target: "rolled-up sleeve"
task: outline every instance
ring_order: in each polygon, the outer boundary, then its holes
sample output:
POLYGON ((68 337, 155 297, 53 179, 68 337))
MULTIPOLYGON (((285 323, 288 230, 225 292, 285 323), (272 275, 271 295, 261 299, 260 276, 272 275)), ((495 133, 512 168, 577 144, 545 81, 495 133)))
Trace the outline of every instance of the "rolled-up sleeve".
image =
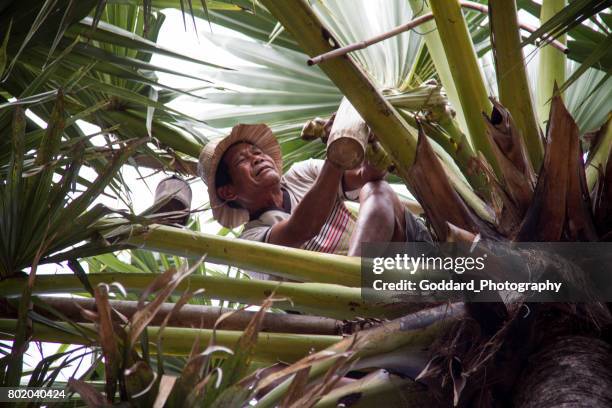
POLYGON ((264 242, 268 242, 268 239, 271 228, 271 226, 254 226, 247 229, 245 226, 245 228, 239 237, 239 238, 254 241, 264 242))
POLYGON ((270 210, 261 215, 259 219, 253 220, 246 224, 240 236, 241 239, 245 239, 262 242, 268 242, 271 229, 273 225, 288 218, 291 215, 279 210, 270 210))

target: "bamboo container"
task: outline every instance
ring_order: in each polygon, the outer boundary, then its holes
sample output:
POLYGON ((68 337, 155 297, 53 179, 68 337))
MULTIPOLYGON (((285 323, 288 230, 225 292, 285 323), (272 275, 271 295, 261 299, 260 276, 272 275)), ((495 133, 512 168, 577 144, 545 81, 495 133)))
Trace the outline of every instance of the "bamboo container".
POLYGON ((348 100, 347 98, 343 98, 336 115, 329 137, 327 147, 327 158, 333 163, 345 170, 353 169, 359 166, 362 162, 365 156, 369 133, 369 129, 365 122, 348 100))

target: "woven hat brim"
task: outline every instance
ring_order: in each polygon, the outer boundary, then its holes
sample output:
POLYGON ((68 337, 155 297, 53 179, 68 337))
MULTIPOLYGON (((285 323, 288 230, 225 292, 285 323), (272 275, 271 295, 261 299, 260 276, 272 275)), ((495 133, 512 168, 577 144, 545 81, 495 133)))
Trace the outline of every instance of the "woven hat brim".
MULTIPOLYGON (((280 146, 269 127, 263 124, 250 125, 240 124, 232 128, 232 132, 226 137, 220 140, 212 141, 212 152, 206 152, 211 156, 207 158, 200 157, 200 163, 204 158, 207 162, 203 167, 203 177, 208 187, 208 193, 213 212, 213 217, 223 226, 229 228, 234 228, 246 223, 249 219, 248 211, 244 209, 237 209, 229 207, 226 202, 218 196, 215 182, 215 178, 218 166, 225 152, 233 145, 240 142, 246 142, 254 144, 266 154, 272 158, 276 166, 278 172, 282 175, 282 156, 280 146)), ((203 152, 207 151, 206 146, 203 152)))

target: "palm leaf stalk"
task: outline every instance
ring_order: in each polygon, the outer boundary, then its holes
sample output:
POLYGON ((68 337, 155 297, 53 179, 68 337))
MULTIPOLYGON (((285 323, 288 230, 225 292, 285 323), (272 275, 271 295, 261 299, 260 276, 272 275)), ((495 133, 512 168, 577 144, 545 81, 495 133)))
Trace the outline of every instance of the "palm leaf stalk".
POLYGON ((161 225, 154 225, 140 229, 136 228, 124 237, 123 243, 150 250, 178 255, 184 257, 197 258, 206 254, 208 260, 231 264, 236 267, 269 273, 285 278, 324 283, 333 283, 356 287, 360 286, 361 282, 360 273, 361 264, 359 258, 313 252, 304 250, 224 237, 212 234, 199 233, 161 225))
MULTIPOLYGON (((430 347, 460 320, 465 317, 466 310, 462 302, 423 310, 394 320, 379 326, 353 335, 320 352, 308 356, 274 375, 264 379, 257 387, 262 389, 275 380, 295 373, 299 370, 308 367, 308 380, 312 381, 324 375, 337 364, 337 359, 343 356, 354 362, 353 369, 376 367, 383 367, 394 364, 383 362, 386 356, 388 361, 402 360, 403 373, 415 378, 425 367, 433 351, 430 347)), ((292 376, 276 387, 255 405, 259 408, 266 408, 273 407, 287 391, 291 383, 292 376)))
POLYGON ((436 24, 444 49, 447 62, 458 94, 460 105, 465 116, 469 136, 474 148, 482 153, 498 175, 499 167, 495 158, 490 144, 487 138, 485 125, 482 119, 482 113, 489 115, 492 109, 481 73, 472 41, 458 0, 445 1, 437 0, 431 0, 430 6, 434 15, 436 24))
MULTIPOLYGON (((196 305, 185 305, 178 311, 173 311, 176 303, 163 303, 149 324, 159 326, 169 316, 167 323, 168 327, 179 327, 213 329, 220 316, 229 312, 233 313, 221 321, 216 328, 223 330, 244 330, 257 312, 252 311, 231 309, 216 306, 196 305)), ((300 334, 314 334, 335 335, 346 334, 346 330, 351 329, 351 324, 344 325, 340 320, 324 317, 269 312, 264 314, 261 331, 300 334)), ((53 320, 57 320, 60 315, 69 319, 74 322, 89 323, 82 314, 82 310, 87 310, 95 312, 95 300, 90 298, 70 298, 67 302, 65 298, 50 296, 38 297, 33 311, 53 320), (39 306, 38 301, 42 301, 44 305, 39 306)), ((125 300, 109 300, 109 306, 129 319, 139 310, 138 302, 125 300)), ((16 313, 0 311, 1 317, 8 318, 17 318, 16 313)))
POLYGON ((495 59, 498 90, 500 101, 510 112, 519 131, 525 143, 533 168, 539 168, 543 158, 543 146, 534 106, 532 102, 522 50, 516 5, 513 1, 491 1, 489 5, 491 33, 495 59))
MULTIPOLYGON (((322 69, 350 101, 355 108, 369 125, 393 160, 396 165, 400 175, 407 181, 407 170, 414 160, 414 156, 417 138, 415 134, 408 130, 408 126, 397 112, 383 97, 360 67, 349 57, 324 62, 320 65, 322 69)), ((263 3, 267 8, 299 42, 305 52, 311 56, 315 56, 329 51, 338 46, 338 42, 323 25, 305 0, 295 2, 279 2, 264 0, 263 3)))
POLYGON ((384 370, 378 370, 354 382, 344 386, 333 389, 315 404, 313 408, 334 408, 343 403, 349 403, 356 407, 379 406, 388 406, 392 407, 405 406, 417 407, 436 406, 436 401, 427 391, 426 387, 409 379, 390 373, 384 370))
MULTIPOLYGON (((432 107, 427 111, 426 120, 419 121, 416 115, 401 109, 399 111, 409 125, 415 129, 421 126, 426 135, 446 151, 460 169, 472 169, 464 173, 471 189, 460 185, 454 186, 462 196, 475 192, 481 197, 490 197, 490 183, 487 176, 480 168, 473 165, 478 159, 466 136, 459 128, 457 123, 452 117, 447 106, 441 105, 432 107)), ((485 212, 486 203, 476 197, 472 199, 465 198, 476 211, 485 212)), ((444 157, 439 155, 440 159, 444 161, 444 157)))
MULTIPOLYGON (((436 28, 435 22, 427 21, 421 26, 419 31, 424 33, 423 37, 427 47, 428 52, 435 66, 439 78, 448 96, 450 102, 457 114, 457 118, 462 129, 467 130, 467 124, 450 68, 448 63, 446 57, 440 34, 436 28)), ((409 0, 409 2, 415 17, 431 12, 429 4, 420 0, 409 0)))
MULTIPOLYGON (((546 126, 550 110, 550 102, 555 84, 560 87, 565 82, 566 76, 566 55, 548 44, 543 47, 540 51, 537 87, 536 92, 538 116, 542 127, 546 126)), ((543 0, 540 12, 540 23, 543 24, 560 11, 567 5, 567 0, 543 0)), ((564 44, 566 43, 566 35, 564 34, 555 39, 564 44)))
MULTIPOLYGON (((255 348, 255 357, 257 361, 269 363, 275 362, 279 359, 289 361, 296 361, 308 354, 310 350, 322 350, 342 340, 342 336, 318 335, 310 334, 304 335, 281 333, 261 333, 258 337, 257 344, 255 348)), ((177 328, 167 327, 163 330, 164 348, 164 353, 170 355, 188 355, 192 349, 195 341, 199 338, 201 342, 207 343, 213 335, 213 330, 205 329, 177 328)), ((74 332, 71 325, 64 322, 55 322, 53 327, 44 324, 33 322, 32 340, 64 344, 68 343, 73 344, 92 345, 92 340, 74 332)), ((216 344, 230 348, 234 348, 242 333, 241 331, 215 330, 214 334, 216 344)), ((15 319, 0 319, 0 339, 11 340, 12 336, 7 333, 14 333, 17 322, 15 319)), ((160 328, 156 326, 147 326, 147 335, 150 341, 155 342, 160 334, 160 328)), ((90 323, 80 323, 79 326, 93 334, 97 333, 95 325, 90 323)))
MULTIPOLYGON (((276 302, 276 306, 288 310, 294 310, 318 316, 323 316, 338 319, 352 319, 356 317, 391 318, 419 308, 419 304, 374 304, 363 301, 360 288, 350 288, 338 285, 318 283, 300 283, 267 281, 229 278, 217 276, 204 276, 192 275, 178 286, 177 291, 204 289, 207 297, 252 305, 259 304, 272 293, 289 300, 276 302)), ((38 275, 31 293, 36 295, 84 292, 83 285, 77 276, 70 274, 60 274, 56 275, 38 275)), ((142 293, 157 275, 141 273, 96 273, 86 275, 92 286, 102 283, 120 283, 128 292, 142 293)), ((20 296, 27 279, 17 277, 0 281, 0 294, 4 297, 15 297, 20 296)))

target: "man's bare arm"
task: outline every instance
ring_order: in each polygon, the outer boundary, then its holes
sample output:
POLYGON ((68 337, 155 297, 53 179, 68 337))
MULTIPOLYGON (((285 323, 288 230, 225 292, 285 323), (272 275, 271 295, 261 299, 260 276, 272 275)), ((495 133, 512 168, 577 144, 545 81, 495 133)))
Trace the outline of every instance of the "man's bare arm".
POLYGON ((326 159, 319 175, 310 190, 306 193, 289 218, 272 225, 268 239, 269 243, 294 247, 299 247, 305 242, 317 235, 323 226, 334 204, 338 191, 338 187, 344 172, 326 159))

